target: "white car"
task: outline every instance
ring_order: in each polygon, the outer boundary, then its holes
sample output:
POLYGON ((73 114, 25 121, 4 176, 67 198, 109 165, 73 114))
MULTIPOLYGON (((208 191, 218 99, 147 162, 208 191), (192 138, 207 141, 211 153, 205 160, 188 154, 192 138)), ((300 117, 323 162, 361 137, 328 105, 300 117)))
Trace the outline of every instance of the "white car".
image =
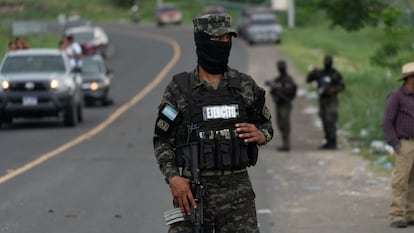
POLYGON ((34 118, 50 116, 54 116, 58 117, 63 113, 63 122, 65 126, 73 126, 82 121, 83 117, 83 99, 81 87, 82 83, 82 79, 79 73, 73 72, 68 58, 66 54, 57 49, 26 49, 6 53, 0 66, 0 126, 3 124, 12 123, 13 118, 34 118))
POLYGON ((274 12, 267 9, 250 9, 243 12, 240 19, 238 30, 239 35, 246 40, 249 44, 264 43, 280 43, 282 38, 282 27, 278 22, 274 12))
POLYGON ((96 26, 83 26, 81 27, 76 27, 69 29, 64 32, 65 36, 69 35, 73 36, 74 40, 81 44, 82 46, 97 52, 101 53, 102 56, 105 57, 106 48, 107 48, 109 41, 108 37, 104 30, 100 27, 96 26))

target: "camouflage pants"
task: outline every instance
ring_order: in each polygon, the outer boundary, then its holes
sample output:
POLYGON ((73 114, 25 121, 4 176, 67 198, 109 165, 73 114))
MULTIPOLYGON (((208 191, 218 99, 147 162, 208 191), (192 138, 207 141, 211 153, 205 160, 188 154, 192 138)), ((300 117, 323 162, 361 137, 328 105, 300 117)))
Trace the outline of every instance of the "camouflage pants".
MULTIPOLYGON (((231 175, 202 177, 202 182, 205 188, 204 203, 204 233, 259 233, 257 222, 256 210, 254 201, 255 195, 252 188, 248 174, 245 172, 231 175)), ((190 222, 178 222, 170 226, 169 233, 192 233, 192 226, 190 222)))
POLYGON ((336 125, 338 117, 337 110, 338 106, 338 102, 336 97, 331 97, 329 98, 321 98, 320 101, 320 109, 319 114, 321 118, 324 131, 325 135, 326 140, 336 140, 336 129, 337 131, 336 125))
POLYGON ((289 139, 289 135, 291 130, 290 123, 290 116, 292 109, 292 104, 290 103, 286 103, 280 104, 279 102, 276 106, 276 108, 277 124, 282 137, 284 147, 285 146, 290 146, 289 139))

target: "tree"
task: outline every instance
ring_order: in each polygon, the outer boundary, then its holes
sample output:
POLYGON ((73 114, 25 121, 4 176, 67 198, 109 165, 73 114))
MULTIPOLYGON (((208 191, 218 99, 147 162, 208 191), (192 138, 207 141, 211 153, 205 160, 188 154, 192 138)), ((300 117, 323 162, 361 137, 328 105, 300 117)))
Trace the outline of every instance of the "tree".
POLYGON ((332 27, 339 26, 343 27, 346 31, 354 31, 358 30, 367 26, 375 26, 382 21, 382 15, 384 10, 387 10, 389 4, 387 4, 385 0, 329 0, 331 1, 320 0, 318 4, 319 8, 325 10, 328 18, 332 21, 332 27))
POLYGON ((381 48, 375 51, 371 59, 372 64, 382 67, 386 67, 393 72, 398 72, 402 64, 412 60, 413 40, 409 35, 413 35, 412 20, 412 7, 408 1, 370 0, 333 0, 329 1, 319 0, 318 6, 325 11, 327 16, 332 22, 331 27, 339 26, 348 31, 356 31, 366 27, 376 27, 381 26, 384 31, 384 35, 381 48), (400 23, 403 13, 403 8, 410 20, 400 23))

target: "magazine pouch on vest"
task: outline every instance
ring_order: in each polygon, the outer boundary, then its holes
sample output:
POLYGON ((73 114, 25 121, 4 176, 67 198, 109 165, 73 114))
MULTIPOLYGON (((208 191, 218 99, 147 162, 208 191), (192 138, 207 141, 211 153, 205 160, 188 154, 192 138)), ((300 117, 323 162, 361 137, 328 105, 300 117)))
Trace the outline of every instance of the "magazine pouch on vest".
POLYGON ((200 165, 199 166, 204 169, 210 170, 215 169, 216 165, 216 155, 215 157, 216 152, 215 139, 203 138, 201 139, 200 140, 200 156, 199 161, 200 165))
POLYGON ((256 143, 249 143, 248 148, 249 162, 249 166, 253 166, 257 163, 258 157, 258 147, 256 143))

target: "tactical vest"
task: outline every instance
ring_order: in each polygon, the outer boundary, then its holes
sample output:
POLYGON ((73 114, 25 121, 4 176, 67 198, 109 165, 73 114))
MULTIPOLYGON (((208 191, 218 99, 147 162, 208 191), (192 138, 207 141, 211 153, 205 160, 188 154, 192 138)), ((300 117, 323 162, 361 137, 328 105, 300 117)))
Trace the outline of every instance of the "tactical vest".
POLYGON ((246 143, 238 137, 235 127, 235 123, 248 122, 248 111, 240 91, 240 77, 228 79, 228 88, 213 90, 208 90, 204 88, 197 90, 193 89, 191 74, 186 73, 182 73, 175 76, 174 78, 186 98, 189 110, 183 113, 183 123, 179 128, 176 140, 177 145, 176 154, 178 165, 181 167, 188 167, 190 159, 188 153, 189 144, 194 143, 198 144, 199 157, 198 155, 199 167, 202 170, 219 170, 240 169, 256 164, 258 152, 256 143, 246 143))

